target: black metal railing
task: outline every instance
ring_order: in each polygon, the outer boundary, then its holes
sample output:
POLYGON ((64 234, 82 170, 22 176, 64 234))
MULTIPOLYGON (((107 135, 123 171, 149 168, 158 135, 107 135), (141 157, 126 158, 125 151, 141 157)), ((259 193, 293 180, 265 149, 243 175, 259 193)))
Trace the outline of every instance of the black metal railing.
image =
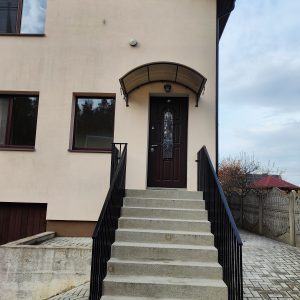
POLYGON ((107 272, 107 262, 110 258, 111 254, 111 246, 115 240, 115 231, 118 225, 118 219, 120 216, 121 208, 123 204, 123 198, 125 194, 126 163, 127 153, 127 143, 113 143, 112 146, 111 169, 110 187, 108 192, 97 223, 93 235, 93 243, 91 268, 90 291, 89 300, 99 300, 102 295, 102 284, 107 272))
POLYGON ((208 218, 211 223, 211 230, 215 237, 215 245, 218 250, 218 260, 223 268, 223 279, 228 287, 228 300, 239 299, 237 300, 243 299, 242 253, 242 241, 237 228, 226 198, 205 146, 197 153, 198 171, 198 190, 203 192, 205 202, 205 206, 208 212, 208 218))

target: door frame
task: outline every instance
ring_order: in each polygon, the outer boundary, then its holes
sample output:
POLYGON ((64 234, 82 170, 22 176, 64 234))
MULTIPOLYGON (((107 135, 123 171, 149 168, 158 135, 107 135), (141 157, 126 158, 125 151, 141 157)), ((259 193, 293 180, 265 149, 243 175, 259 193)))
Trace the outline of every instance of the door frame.
POLYGON ((187 188, 188 162, 187 163, 188 153, 188 134, 189 126, 188 128, 189 118, 189 105, 190 99, 189 94, 179 93, 162 94, 160 93, 150 93, 149 95, 148 110, 148 133, 147 154, 147 159, 146 180, 146 187, 155 188, 155 186, 150 186, 148 185, 149 175, 149 155, 150 139, 150 135, 151 109, 151 99, 156 98, 174 98, 176 99, 181 98, 185 98, 187 107, 186 108, 186 159, 185 178, 185 182, 184 187, 156 187, 159 188, 168 188, 172 189, 181 188, 187 188))

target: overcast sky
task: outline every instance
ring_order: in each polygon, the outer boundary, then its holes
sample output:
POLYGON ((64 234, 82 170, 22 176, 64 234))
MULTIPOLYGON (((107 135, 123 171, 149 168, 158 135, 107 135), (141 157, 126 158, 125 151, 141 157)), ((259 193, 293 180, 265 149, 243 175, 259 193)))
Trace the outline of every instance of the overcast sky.
POLYGON ((299 36, 300 28, 300 0, 237 0, 235 9, 231 15, 220 42, 219 123, 219 158, 238 156, 242 151, 250 155, 254 155, 255 159, 265 165, 274 163, 283 172, 282 178, 300 186, 300 40, 299 36))

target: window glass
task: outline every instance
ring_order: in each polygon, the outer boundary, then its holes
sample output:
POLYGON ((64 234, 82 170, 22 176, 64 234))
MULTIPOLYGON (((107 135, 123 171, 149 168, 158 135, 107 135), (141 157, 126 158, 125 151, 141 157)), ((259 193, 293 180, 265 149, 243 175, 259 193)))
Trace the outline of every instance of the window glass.
POLYGON ((46 0, 23 0, 22 22, 21 23, 21 33, 34 34, 41 34, 45 32, 45 26, 46 4, 46 0))
POLYGON ((111 98, 94 98, 80 97, 76 99, 75 127, 74 134, 74 149, 111 149, 111 144, 113 141, 114 125, 114 121, 115 99, 111 98))
POLYGON ((11 146, 18 147, 26 146, 33 147, 35 144, 35 140, 37 120, 38 106, 38 96, 0 96, 0 145, 7 147, 11 146))
POLYGON ((0 0, 0 33, 12 33, 35 34, 43 34, 45 30, 45 21, 47 0, 0 0))
POLYGON ((18 6, 19 0, 0 0, 0 33, 15 33, 17 30, 17 18, 18 6))
POLYGON ((37 119, 37 110, 38 102, 37 97, 15 97, 13 102, 12 113, 11 136, 11 140, 10 145, 21 145, 34 146, 35 144, 36 127, 37 119))
POLYGON ((0 145, 1 145, 5 144, 5 140, 7 124, 8 109, 9 103, 9 99, 1 98, 0 99, 0 145))

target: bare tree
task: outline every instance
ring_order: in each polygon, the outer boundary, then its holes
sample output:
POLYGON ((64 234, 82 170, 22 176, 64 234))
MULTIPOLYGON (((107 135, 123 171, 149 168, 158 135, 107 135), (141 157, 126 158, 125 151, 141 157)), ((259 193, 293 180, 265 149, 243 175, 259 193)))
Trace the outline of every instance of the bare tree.
MULTIPOLYGON (((251 178, 251 174, 259 173, 262 169, 260 163, 255 160, 253 156, 247 156, 246 153, 241 153, 239 157, 235 158, 228 157, 228 158, 222 160, 219 166, 219 178, 223 188, 225 195, 230 199, 234 194, 238 194, 242 199, 246 196, 248 189, 247 187, 251 178)), ((263 172, 267 174, 265 169, 263 172)))

